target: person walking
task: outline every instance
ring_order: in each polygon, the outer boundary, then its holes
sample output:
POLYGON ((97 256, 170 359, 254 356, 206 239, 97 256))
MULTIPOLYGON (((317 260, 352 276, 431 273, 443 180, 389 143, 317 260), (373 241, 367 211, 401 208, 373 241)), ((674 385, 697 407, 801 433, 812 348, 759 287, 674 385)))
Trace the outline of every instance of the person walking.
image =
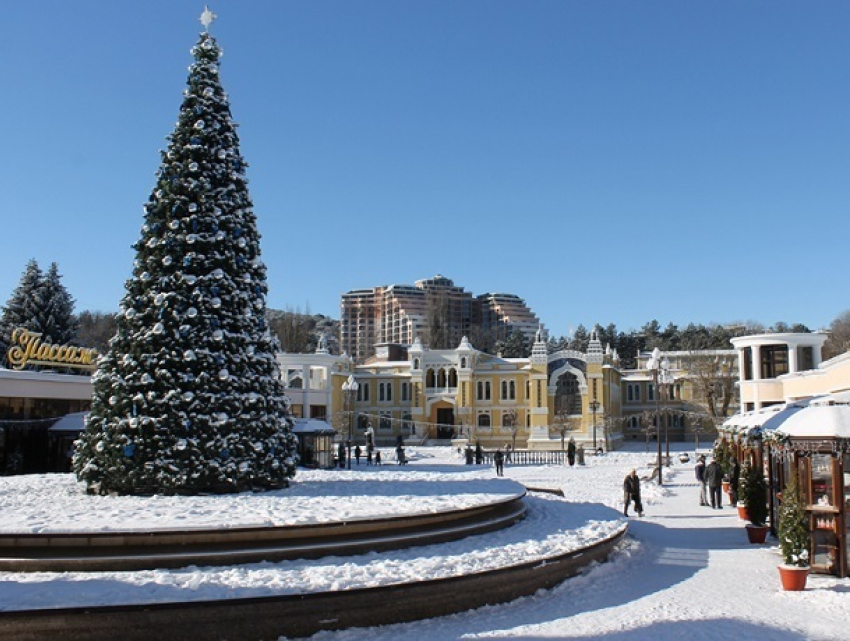
POLYGON ((711 508, 722 509, 722 481, 723 475, 722 468, 715 458, 713 458, 705 470, 705 480, 708 487, 711 508))
POLYGON ((359 467, 360 460, 361 454, 362 456, 362 451, 359 445, 358 444, 355 448, 355 457, 356 463, 359 467))
POLYGON ((511 455, 512 451, 512 448, 510 444, 506 444, 505 449, 505 463, 511 463, 512 461, 511 455))
POLYGON ((639 517, 643 517, 643 508, 640 493, 640 481, 634 468, 625 478, 623 483, 624 495, 624 516, 628 517, 628 508, 633 501, 635 509, 639 517))
POLYGON ((700 454, 695 469, 695 477, 699 484, 699 496, 700 506, 708 506, 707 490, 705 476, 705 456, 700 454))
POLYGON ((498 448, 494 455, 494 462, 497 476, 504 476, 504 456, 502 452, 501 448, 498 448))
POLYGON ((375 465, 380 467, 381 463, 381 455, 380 450, 376 450, 375 453, 375 465))
POLYGON ((475 449, 475 463, 479 465, 483 463, 484 459, 483 449, 479 441, 478 443, 477 441, 475 449))
POLYGON ((568 461, 570 466, 574 466, 576 457, 576 444, 574 438, 570 437, 567 447, 567 453, 568 461))

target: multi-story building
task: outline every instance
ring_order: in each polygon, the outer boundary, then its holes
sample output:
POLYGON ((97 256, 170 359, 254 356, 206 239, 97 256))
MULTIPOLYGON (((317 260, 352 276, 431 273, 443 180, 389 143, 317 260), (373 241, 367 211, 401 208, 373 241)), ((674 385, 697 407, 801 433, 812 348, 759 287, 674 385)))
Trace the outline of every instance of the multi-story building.
POLYGON ((481 329, 485 332, 490 332, 497 340, 504 341, 515 331, 520 331, 524 336, 528 344, 532 343, 541 323, 534 313, 529 309, 524 300, 515 294, 503 293, 488 293, 477 296, 476 300, 481 329))
POLYGON ((419 280, 412 286, 395 284, 351 291, 342 295, 340 321, 340 347, 358 363, 374 356, 376 346, 382 344, 395 344, 411 346, 417 338, 429 347, 438 348, 458 345, 463 337, 472 335, 474 327, 480 336, 491 334, 495 340, 504 340, 515 330, 521 331, 530 345, 541 323, 521 298, 512 294, 485 294, 475 297, 444 276, 438 275, 432 278, 419 280))

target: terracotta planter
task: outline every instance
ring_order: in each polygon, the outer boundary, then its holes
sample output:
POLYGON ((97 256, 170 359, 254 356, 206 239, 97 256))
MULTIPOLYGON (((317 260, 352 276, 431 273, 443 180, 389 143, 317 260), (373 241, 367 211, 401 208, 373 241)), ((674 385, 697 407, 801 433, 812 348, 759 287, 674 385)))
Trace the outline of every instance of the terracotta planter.
POLYGON ((722 489, 723 493, 728 494, 730 493, 730 482, 728 481, 722 481, 722 489))
POLYGON ((749 521, 748 514, 746 506, 742 505, 737 505, 738 516, 741 520, 745 521, 749 521))
POLYGON ((767 533, 769 528, 766 526, 760 526, 751 524, 747 524, 746 528, 748 539, 751 544, 764 544, 766 539, 767 533))
POLYGON ((782 564, 778 566, 783 591, 803 591, 806 585, 807 577, 809 573, 809 567, 802 567, 782 564))

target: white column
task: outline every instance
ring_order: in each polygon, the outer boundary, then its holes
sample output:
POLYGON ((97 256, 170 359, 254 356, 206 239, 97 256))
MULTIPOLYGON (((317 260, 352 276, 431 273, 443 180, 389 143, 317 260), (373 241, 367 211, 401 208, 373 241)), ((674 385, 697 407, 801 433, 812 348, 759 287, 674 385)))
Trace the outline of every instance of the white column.
POLYGON ((797 349, 798 349, 796 344, 787 344, 788 357, 789 369, 789 373, 794 373, 798 371, 798 358, 797 349))
POLYGON ((311 385, 310 376, 310 365, 302 365, 302 371, 301 378, 302 376, 303 399, 303 413, 305 418, 310 418, 310 412, 311 398, 310 389, 311 385))
POLYGON ((753 376, 753 380, 761 380, 761 346, 756 344, 752 346, 751 352, 752 354, 752 360, 751 367, 753 376))

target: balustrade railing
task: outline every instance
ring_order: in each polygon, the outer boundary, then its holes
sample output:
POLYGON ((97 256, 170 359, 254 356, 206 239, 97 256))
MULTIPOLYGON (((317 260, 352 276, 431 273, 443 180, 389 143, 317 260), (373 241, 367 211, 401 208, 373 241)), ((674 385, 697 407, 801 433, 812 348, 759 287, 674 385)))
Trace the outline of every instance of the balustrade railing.
MULTIPOLYGON (((532 450, 511 450, 510 455, 510 461, 505 459, 506 464, 511 465, 562 465, 567 463, 567 457, 565 451, 558 450, 554 451, 532 450)), ((484 451, 484 462, 488 464, 493 464, 493 459, 494 451, 484 451)), ((503 450, 503 454, 508 455, 503 450)))

